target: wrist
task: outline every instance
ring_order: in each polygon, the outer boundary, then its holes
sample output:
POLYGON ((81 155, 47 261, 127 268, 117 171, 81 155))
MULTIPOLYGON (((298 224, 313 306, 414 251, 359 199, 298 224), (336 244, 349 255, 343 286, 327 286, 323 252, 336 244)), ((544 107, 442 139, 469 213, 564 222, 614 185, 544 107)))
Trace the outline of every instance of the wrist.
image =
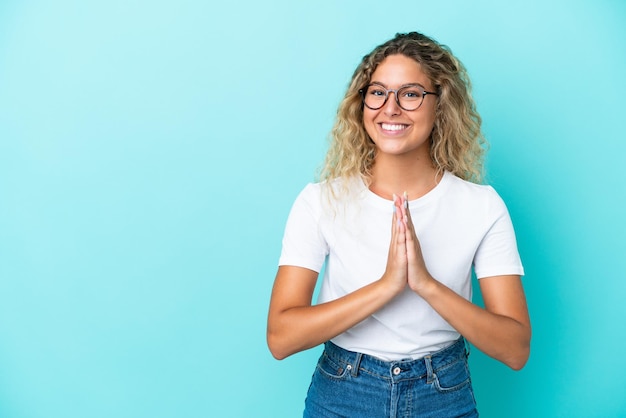
POLYGON ((385 273, 378 281, 378 285, 379 285, 383 294, 389 294, 392 298, 401 293, 405 290, 407 286, 406 282, 401 282, 395 279, 389 274, 385 273))
POLYGON ((411 290, 424 299, 428 299, 430 296, 436 292, 438 284, 437 280, 433 278, 430 274, 427 274, 416 284, 413 286, 411 286, 411 290))

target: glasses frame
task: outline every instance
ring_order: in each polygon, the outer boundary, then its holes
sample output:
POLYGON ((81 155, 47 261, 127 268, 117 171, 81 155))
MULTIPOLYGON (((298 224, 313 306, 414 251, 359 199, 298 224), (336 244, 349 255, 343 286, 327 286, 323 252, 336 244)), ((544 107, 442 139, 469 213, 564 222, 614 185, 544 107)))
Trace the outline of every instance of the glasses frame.
POLYGON ((414 111, 419 109, 423 103, 426 96, 429 95, 439 96, 439 93, 427 91, 422 85, 418 83, 414 83, 406 84, 401 86, 397 89, 388 89, 383 85, 379 83, 373 82, 358 90, 361 97, 363 105, 372 110, 378 110, 385 106, 389 98, 389 94, 393 92, 395 99, 397 105, 402 109, 406 111, 414 111), (421 100, 418 106, 414 109, 407 109, 400 104, 398 93, 401 90, 408 87, 417 87, 422 90, 421 100), (367 90, 372 86, 376 86, 380 88, 385 91, 385 99, 379 107, 372 107, 366 104, 365 99, 367 90))

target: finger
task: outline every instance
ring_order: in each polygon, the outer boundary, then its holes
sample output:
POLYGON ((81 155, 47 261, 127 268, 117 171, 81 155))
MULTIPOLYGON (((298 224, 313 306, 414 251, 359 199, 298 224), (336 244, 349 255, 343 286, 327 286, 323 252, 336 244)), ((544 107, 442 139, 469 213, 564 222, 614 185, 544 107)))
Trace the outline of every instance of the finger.
POLYGON ((391 237, 389 251, 389 261, 398 268, 400 266, 396 263, 406 263, 406 236, 402 212, 401 209, 401 199, 394 194, 393 199, 393 209, 391 231, 391 237))
POLYGON ((405 238, 406 231, 405 216, 406 218, 405 211, 405 207, 403 198, 396 196, 395 205, 396 219, 398 235, 398 243, 404 246, 406 237, 405 238))
POLYGON ((415 241, 417 241, 417 237, 415 231, 414 226, 412 222, 411 215, 409 208, 408 196, 407 192, 404 192, 403 199, 403 214, 406 233, 407 250, 410 251, 415 248, 415 241))
POLYGON ((396 222, 397 216, 396 197, 395 193, 394 195, 393 193, 392 200, 393 198, 392 204, 393 208, 392 217, 392 233, 394 230, 394 226, 396 222))
MULTIPOLYGON (((401 203, 401 199, 398 200, 398 204, 396 207, 396 218, 397 230, 399 235, 405 233, 406 230, 405 225, 405 216, 403 207, 401 203)), ((404 241, 404 237, 402 237, 402 241, 404 241)))
POLYGON ((406 222, 408 203, 406 192, 404 192, 403 196, 398 199, 398 207, 401 212, 402 216, 402 222, 406 222))
POLYGON ((389 253, 390 257, 394 258, 398 251, 399 231, 399 220, 401 216, 397 203, 397 197, 394 193, 393 198, 393 209, 391 227, 391 233, 390 246, 389 253))
POLYGON ((405 211, 404 212, 405 220, 407 227, 408 230, 414 231, 414 227, 411 216, 411 211, 410 213, 409 206, 408 195, 405 191, 404 194, 404 207, 405 211))
POLYGON ((393 195, 393 199, 395 219, 398 224, 398 228, 403 221, 405 216, 403 206, 403 202, 401 197, 394 194, 393 195))
POLYGON ((398 216, 397 225, 397 238, 396 243, 397 253, 399 258, 403 263, 407 261, 407 231, 405 222, 400 215, 398 216))

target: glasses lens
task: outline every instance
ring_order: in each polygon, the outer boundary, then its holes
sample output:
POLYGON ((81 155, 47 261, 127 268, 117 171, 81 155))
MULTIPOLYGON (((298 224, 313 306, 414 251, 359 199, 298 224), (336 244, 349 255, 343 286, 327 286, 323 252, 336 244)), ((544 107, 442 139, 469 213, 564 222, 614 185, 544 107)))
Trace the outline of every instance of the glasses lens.
POLYGON ((421 105, 424 95, 424 91, 418 86, 406 86, 397 91, 397 96, 401 107, 406 110, 413 110, 417 109, 421 105))
MULTIPOLYGON (((396 95, 396 99, 402 109, 410 111, 411 110, 415 110, 421 106, 424 96, 424 89, 418 85, 407 85, 398 90, 395 94, 396 95)), ((363 92, 363 100, 366 106, 371 109, 374 110, 380 109, 386 102, 389 92, 395 92, 392 90, 389 91, 382 86, 375 84, 370 84, 363 92)))
POLYGON ((365 105, 371 109, 375 110, 383 106, 386 100, 387 95, 387 91, 383 87, 376 85, 369 85, 366 89, 363 98, 365 105))

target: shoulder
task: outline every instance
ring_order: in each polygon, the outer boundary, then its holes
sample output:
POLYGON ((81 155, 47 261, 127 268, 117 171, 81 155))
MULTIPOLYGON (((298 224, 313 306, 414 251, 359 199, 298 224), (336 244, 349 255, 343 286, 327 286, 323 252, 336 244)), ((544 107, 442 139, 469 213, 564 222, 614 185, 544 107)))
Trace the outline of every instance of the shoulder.
POLYGON ((309 183, 302 189, 297 198, 297 200, 319 203, 325 201, 329 203, 336 203, 344 199, 345 197, 354 193, 361 193, 364 187, 363 183, 360 179, 348 178, 338 178, 336 179, 318 182, 313 182, 309 183))
POLYGON ((470 181, 461 178, 447 171, 445 175, 446 180, 450 182, 450 187, 454 188, 457 191, 463 191, 470 194, 480 196, 488 196, 496 192, 491 185, 474 183, 470 181))
POLYGON ((499 212, 506 211, 506 206, 503 200, 496 190, 491 185, 474 183, 460 178, 451 173, 446 173, 449 183, 449 195, 458 200, 464 205, 476 205, 494 212, 499 212))

